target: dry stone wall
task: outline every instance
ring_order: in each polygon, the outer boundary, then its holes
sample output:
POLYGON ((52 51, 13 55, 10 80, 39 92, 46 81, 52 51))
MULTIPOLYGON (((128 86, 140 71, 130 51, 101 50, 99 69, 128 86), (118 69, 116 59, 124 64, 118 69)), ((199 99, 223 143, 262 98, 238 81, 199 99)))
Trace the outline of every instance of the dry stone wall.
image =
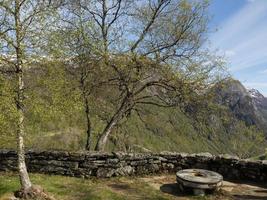
MULTIPOLYGON (((28 151, 26 154, 26 159, 29 171, 35 173, 41 173, 61 175, 77 177, 89 178, 93 176, 104 178, 116 176, 129 176, 155 174, 166 173, 174 173, 179 170, 187 168, 198 168, 212 170, 218 172, 223 175, 225 179, 261 181, 260 182, 267 181, 267 161, 248 161, 225 155, 218 156, 214 156, 208 153, 194 154, 175 153, 167 152, 147 154, 137 154, 117 152, 113 153, 83 152, 49 151, 44 151, 40 152, 36 151, 28 151)), ((16 165, 17 155, 15 151, 5 150, 0 150, 0 171, 14 171, 17 169, 16 165)))

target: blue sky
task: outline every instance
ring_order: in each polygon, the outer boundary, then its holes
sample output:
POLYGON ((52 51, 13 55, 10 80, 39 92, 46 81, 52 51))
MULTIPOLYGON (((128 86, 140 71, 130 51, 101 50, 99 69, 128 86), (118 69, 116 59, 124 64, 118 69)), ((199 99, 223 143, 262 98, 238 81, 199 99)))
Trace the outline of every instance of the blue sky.
POLYGON ((211 0, 211 4, 209 10, 212 17, 209 25, 212 32, 210 36, 211 49, 216 49, 220 53, 224 55, 227 60, 230 72, 234 77, 242 82, 246 87, 255 88, 267 97, 267 0, 211 0))

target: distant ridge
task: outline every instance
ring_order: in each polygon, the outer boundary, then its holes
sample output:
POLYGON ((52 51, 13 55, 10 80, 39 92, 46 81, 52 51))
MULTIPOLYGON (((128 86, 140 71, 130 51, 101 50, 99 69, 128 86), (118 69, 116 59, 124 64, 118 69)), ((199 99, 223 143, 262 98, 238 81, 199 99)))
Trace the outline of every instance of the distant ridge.
POLYGON ((246 88, 239 80, 229 79, 223 83, 221 87, 217 87, 216 91, 217 95, 217 99, 218 103, 224 105, 228 106, 233 113, 234 113, 237 118, 243 121, 248 125, 255 125, 259 128, 264 131, 267 136, 267 98, 256 89, 252 88, 246 88))

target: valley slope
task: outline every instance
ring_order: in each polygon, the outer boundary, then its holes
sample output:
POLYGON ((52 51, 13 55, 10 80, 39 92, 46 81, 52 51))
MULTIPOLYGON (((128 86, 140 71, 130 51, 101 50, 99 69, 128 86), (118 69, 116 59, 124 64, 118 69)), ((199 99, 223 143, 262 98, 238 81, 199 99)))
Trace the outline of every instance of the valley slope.
MULTIPOLYGON (((141 116, 134 113, 115 128, 114 132, 109 139, 107 150, 112 151, 144 152, 173 151, 194 153, 203 152, 209 152, 215 154, 230 154, 245 158, 255 156, 264 153, 267 146, 266 139, 266 122, 267 118, 266 99, 255 90, 248 90, 238 81, 232 79, 217 85, 211 90, 214 101, 201 101, 192 102, 185 108, 162 108, 151 106, 144 108, 141 116)), ((41 117, 35 113, 28 113, 26 125, 28 135, 26 148, 46 149, 82 150, 85 145, 86 138, 84 117, 82 111, 73 109, 71 115, 66 115, 60 112, 56 115, 56 109, 52 110, 52 115, 46 115, 41 117)), ((10 134, 0 135, 0 148, 12 148, 16 145, 14 135, 10 134)), ((98 116, 96 111, 92 117, 92 122, 96 125, 92 131, 94 142, 97 137, 104 124, 98 116)), ((3 127, 2 132, 8 133, 12 127, 3 127)))

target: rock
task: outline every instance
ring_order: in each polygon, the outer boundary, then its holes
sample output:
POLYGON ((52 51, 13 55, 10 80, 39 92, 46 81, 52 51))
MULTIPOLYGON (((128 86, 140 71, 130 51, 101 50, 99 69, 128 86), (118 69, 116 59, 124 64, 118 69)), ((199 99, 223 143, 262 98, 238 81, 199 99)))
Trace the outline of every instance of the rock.
POLYGON ((110 168, 98 168, 96 176, 100 178, 107 178, 112 177, 115 172, 115 170, 110 168))
POLYGON ((210 158, 214 157, 213 156, 211 153, 207 152, 202 152, 204 153, 199 153, 195 155, 197 156, 210 158))
POLYGON ((226 159, 232 159, 237 160, 240 158, 238 156, 226 154, 221 154, 223 155, 219 155, 218 157, 226 159))
POLYGON ((117 176, 126 176, 133 175, 135 173, 135 169, 131 166, 127 166, 123 167, 116 169, 115 174, 117 176))

